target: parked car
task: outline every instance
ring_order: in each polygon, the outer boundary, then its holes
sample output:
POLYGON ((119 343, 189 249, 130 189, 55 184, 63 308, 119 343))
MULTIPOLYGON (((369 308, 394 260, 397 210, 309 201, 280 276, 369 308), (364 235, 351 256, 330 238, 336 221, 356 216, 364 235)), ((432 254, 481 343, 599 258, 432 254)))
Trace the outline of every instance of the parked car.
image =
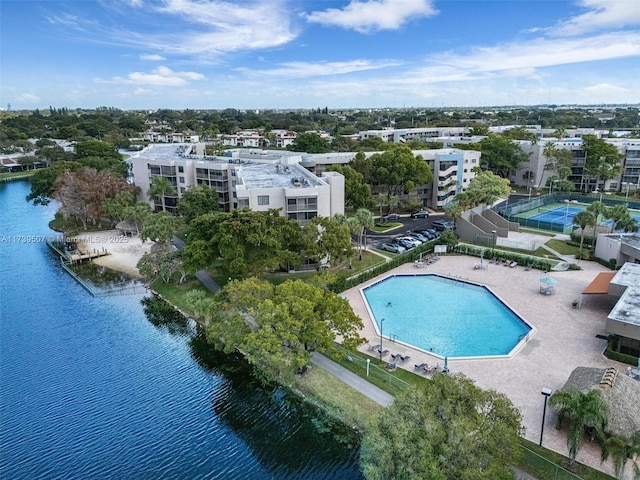
POLYGON ((426 234, 422 231, 415 231, 411 233, 411 235, 415 235, 424 243, 425 243, 431 239, 433 238, 430 235, 426 234))
POLYGON ((425 210, 421 210, 411 214, 411 217, 415 219, 418 218, 428 218, 429 216, 429 212, 425 210))
POLYGON ((400 220, 400 215, 396 213, 391 213, 382 217, 383 222, 396 221, 400 220))
POLYGON ((428 239, 421 234, 412 232, 408 232, 406 236, 417 240, 422 244, 426 242, 427 240, 428 239))
POLYGON ((452 228, 452 226, 449 222, 442 220, 435 220, 432 225, 436 230, 441 231, 447 230, 452 228))
POLYGON ((413 247, 416 247, 422 244, 423 243, 416 238, 413 238, 409 236, 405 236, 400 238, 397 240, 402 241, 403 240, 410 243, 413 247))
POLYGON ((402 253, 406 251, 405 247, 399 244, 389 243, 383 243, 380 248, 383 250, 398 254, 402 253))
POLYGON ((414 242, 407 239, 401 238, 397 238, 399 239, 394 239, 393 243, 400 245, 403 247, 407 250, 409 250, 415 247, 415 246, 414 242))

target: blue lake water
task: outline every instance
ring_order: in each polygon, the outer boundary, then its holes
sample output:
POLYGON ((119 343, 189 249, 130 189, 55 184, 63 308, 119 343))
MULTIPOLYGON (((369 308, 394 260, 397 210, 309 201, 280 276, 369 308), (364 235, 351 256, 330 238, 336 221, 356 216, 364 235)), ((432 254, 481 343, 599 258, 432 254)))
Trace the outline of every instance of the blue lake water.
POLYGON ((60 267, 59 262, 39 237, 53 234, 46 225, 55 211, 55 206, 35 207, 23 200, 29 190, 29 182, 20 181, 0 184, 0 380, 0 479, 273 479, 360 479, 357 438, 346 428, 326 421, 320 414, 276 388, 263 387, 253 379, 244 361, 213 352, 178 315, 145 316, 141 295, 92 297, 60 267))
MULTIPOLYGON (((485 287, 449 279, 435 275, 393 275, 364 289, 364 295, 379 328, 381 324, 383 336, 401 341, 426 351, 430 350, 444 357, 462 357, 496 355, 507 355, 531 328, 485 287)), ((393 344, 388 344, 384 348, 392 348, 393 344)))

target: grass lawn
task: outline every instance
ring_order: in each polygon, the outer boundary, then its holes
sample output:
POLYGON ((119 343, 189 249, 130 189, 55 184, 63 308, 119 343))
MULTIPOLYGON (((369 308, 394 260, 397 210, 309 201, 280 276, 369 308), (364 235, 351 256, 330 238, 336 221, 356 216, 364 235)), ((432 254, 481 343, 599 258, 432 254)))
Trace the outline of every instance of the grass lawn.
POLYGON ((565 241, 554 239, 552 239, 545 243, 548 246, 559 253, 563 255, 573 255, 577 254, 579 250, 579 246, 570 245, 565 241))
POLYGON ((385 224, 376 224, 371 228, 369 229, 373 232, 378 233, 386 233, 395 230, 404 226, 404 224, 400 223, 387 223, 385 224))
POLYGON ((28 170, 30 171, 16 172, 12 172, 0 173, 0 180, 6 179, 10 179, 25 178, 32 176, 37 170, 28 170))
POLYGON ((329 412, 333 416, 338 418, 347 425, 356 426, 360 431, 364 430, 368 421, 382 411, 382 407, 332 375, 319 368, 313 367, 310 372, 297 381, 296 388, 306 396, 309 395, 318 401, 324 410, 329 412))
POLYGON ((183 312, 189 316, 196 317, 195 313, 191 308, 190 302, 185 299, 185 295, 190 291, 196 290, 200 290, 213 297, 213 295, 199 280, 192 276, 189 276, 186 281, 181 284, 175 283, 166 284, 162 279, 157 279, 151 284, 151 288, 160 295, 167 301, 177 307, 183 312))

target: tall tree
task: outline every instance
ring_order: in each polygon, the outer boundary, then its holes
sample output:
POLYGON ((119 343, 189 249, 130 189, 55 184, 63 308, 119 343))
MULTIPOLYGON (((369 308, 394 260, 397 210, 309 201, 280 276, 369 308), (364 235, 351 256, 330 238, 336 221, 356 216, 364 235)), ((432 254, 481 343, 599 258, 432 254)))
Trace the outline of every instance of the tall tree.
POLYGON ((353 248, 351 242, 350 230, 348 226, 342 224, 337 220, 333 218, 321 217, 315 217, 303 227, 302 232, 305 243, 302 254, 320 264, 325 261, 330 265, 333 262, 351 257, 353 254, 353 248))
POLYGON ((365 183, 363 175, 350 166, 348 165, 334 165, 327 168, 328 171, 334 171, 343 175, 345 179, 345 207, 356 208, 365 208, 371 205, 371 188, 369 184, 365 183))
POLYGON ((166 244, 170 241, 174 234, 176 229, 176 218, 167 212, 159 212, 149 215, 146 220, 144 227, 140 233, 140 237, 144 241, 148 239, 161 244, 164 243, 166 244))
POLYGON ((433 175, 429 166, 421 156, 414 156, 413 152, 406 145, 394 144, 382 153, 373 154, 369 159, 372 167, 371 178, 373 182, 384 187, 387 197, 411 192, 419 185, 423 185, 429 183, 433 180, 433 175))
POLYGON ((502 197, 508 196, 511 189, 509 180, 494 174, 490 171, 479 171, 471 181, 465 191, 457 195, 456 198, 459 204, 467 206, 475 206, 481 204, 485 204, 490 205, 498 199, 502 197))
POLYGON ((189 188, 183 193, 177 205, 177 211, 184 219, 187 225, 196 218, 201 215, 220 211, 217 191, 205 185, 189 188))
POLYGON ((418 479, 445 480, 474 479, 488 479, 505 480, 513 478, 509 465, 519 456, 518 437, 522 430, 520 413, 505 395, 492 391, 481 390, 469 379, 460 375, 436 375, 431 382, 395 399, 394 404, 373 420, 366 432, 361 447, 360 463, 363 473, 368 480, 418 479))
POLYGON ((154 176, 151 183, 150 187, 147 193, 149 199, 155 201, 156 197, 160 198, 162 209, 162 211, 166 211, 165 196, 175 194, 176 192, 176 188, 168 178, 163 176, 154 176))
POLYGON ((497 175, 504 178, 508 178, 511 173, 519 168, 520 164, 529 161, 529 155, 524 152, 520 146, 509 138, 499 135, 491 134, 481 140, 478 144, 482 153, 481 160, 482 164, 487 166, 487 168, 497 175))
POLYGON ((306 132, 298 135, 292 144, 287 146, 287 150, 310 153, 326 153, 331 151, 331 145, 329 141, 323 138, 319 134, 312 132, 306 132))
POLYGON ((585 210, 578 213, 573 217, 572 222, 575 225, 579 226, 581 230, 580 250, 582 251, 586 227, 593 224, 595 229, 595 219, 594 215, 590 212, 585 210))
POLYGON ((621 169, 621 161, 622 157, 615 146, 593 135, 584 135, 582 148, 586 156, 584 170, 585 174, 595 179, 595 188, 600 189, 599 184, 601 179, 605 182, 614 178, 618 175, 621 169))

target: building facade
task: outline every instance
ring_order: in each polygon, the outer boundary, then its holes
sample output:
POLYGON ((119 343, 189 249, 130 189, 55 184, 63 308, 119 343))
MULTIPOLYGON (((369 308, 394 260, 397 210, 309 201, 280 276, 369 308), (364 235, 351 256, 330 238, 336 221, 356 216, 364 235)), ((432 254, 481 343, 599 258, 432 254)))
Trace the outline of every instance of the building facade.
POLYGON ((281 210, 282 214, 303 224, 315 216, 331 217, 344 213, 344 177, 334 172, 327 172, 316 176, 300 165, 300 155, 289 152, 275 152, 244 150, 228 151, 225 156, 208 156, 204 154, 204 144, 182 144, 178 145, 153 145, 132 156, 134 182, 140 189, 140 199, 147 202, 149 190, 155 177, 164 177, 174 186, 174 192, 166 192, 163 199, 157 196, 149 201, 155 210, 161 210, 163 205, 168 212, 175 213, 178 199, 191 187, 205 185, 217 191, 219 206, 224 212, 239 208, 264 211, 275 208, 281 210))

